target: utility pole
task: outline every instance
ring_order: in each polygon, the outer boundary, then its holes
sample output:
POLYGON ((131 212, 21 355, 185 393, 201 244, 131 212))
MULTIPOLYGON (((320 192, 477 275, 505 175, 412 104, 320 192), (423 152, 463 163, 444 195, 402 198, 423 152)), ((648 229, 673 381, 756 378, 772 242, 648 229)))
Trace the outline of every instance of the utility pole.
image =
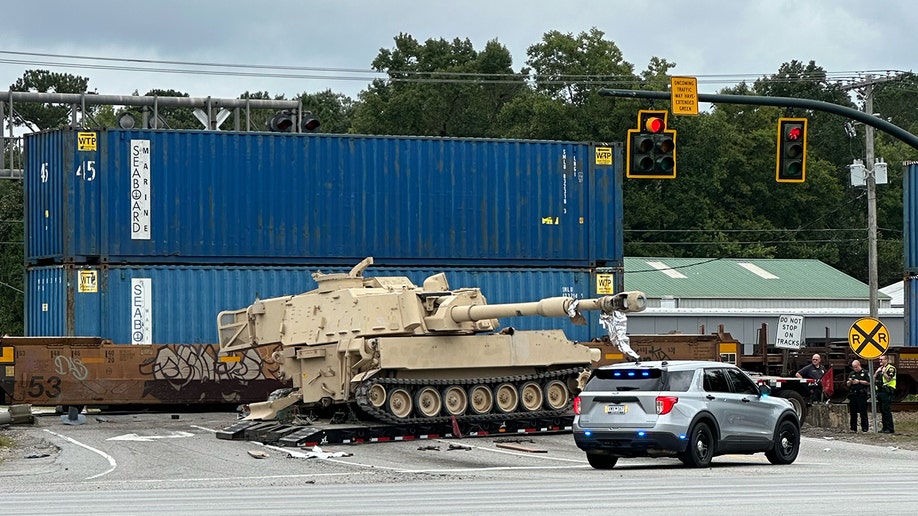
MULTIPOLYGON (((874 129, 871 125, 865 124, 865 161, 862 166, 857 160, 852 166, 852 170, 863 167, 864 176, 867 192, 868 254, 869 317, 878 318, 878 274, 877 241, 876 186, 877 170, 886 166, 875 161, 874 144, 874 129)), ((844 86, 841 90, 864 89, 864 113, 873 117, 873 110, 874 88, 876 84, 898 79, 898 75, 893 76, 877 77, 868 74, 863 81, 844 86)))
MULTIPOLYGON (((866 166, 857 159, 851 166, 853 183, 855 172, 863 175, 867 188, 868 257, 869 313, 870 318, 878 319, 878 278, 877 235, 876 193, 877 171, 885 171, 886 164, 876 160, 874 150, 874 127, 865 124, 865 152, 866 166)), ((874 88, 876 84, 896 79, 899 76, 892 76, 877 78, 867 75, 864 81, 841 87, 845 90, 864 88, 864 113, 873 117, 873 108, 874 88)), ((876 394, 875 385, 871 382, 871 408, 874 432, 877 432, 876 394)), ((868 359, 868 374, 872 380, 874 376, 874 363, 868 359)))

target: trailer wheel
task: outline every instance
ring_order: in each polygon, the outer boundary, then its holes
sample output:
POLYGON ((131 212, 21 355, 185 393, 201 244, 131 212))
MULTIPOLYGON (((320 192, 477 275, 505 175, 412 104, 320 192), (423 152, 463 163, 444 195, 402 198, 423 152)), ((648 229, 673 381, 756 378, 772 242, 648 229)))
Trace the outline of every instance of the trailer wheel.
POLYGON ((807 406, 804 397, 796 391, 786 389, 778 391, 774 396, 784 398, 790 401, 798 415, 801 426, 804 422, 807 415, 807 406))

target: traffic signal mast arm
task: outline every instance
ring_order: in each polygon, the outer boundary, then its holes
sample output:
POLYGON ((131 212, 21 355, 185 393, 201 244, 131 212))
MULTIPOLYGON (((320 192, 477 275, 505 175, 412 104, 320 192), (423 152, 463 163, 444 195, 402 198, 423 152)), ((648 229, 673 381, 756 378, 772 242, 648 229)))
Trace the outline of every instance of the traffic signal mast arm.
MULTIPOLYGON (((879 117, 874 116, 855 109, 826 102, 814 100, 784 97, 773 97, 746 95, 710 94, 699 93, 698 100, 702 102, 715 103, 726 103, 752 105, 762 105, 782 107, 795 107, 833 113, 853 119, 875 128, 893 136, 914 148, 918 150, 918 137, 899 127, 879 117)), ((598 94, 605 96, 667 100, 671 100, 671 94, 667 92, 636 90, 601 89, 598 94)))

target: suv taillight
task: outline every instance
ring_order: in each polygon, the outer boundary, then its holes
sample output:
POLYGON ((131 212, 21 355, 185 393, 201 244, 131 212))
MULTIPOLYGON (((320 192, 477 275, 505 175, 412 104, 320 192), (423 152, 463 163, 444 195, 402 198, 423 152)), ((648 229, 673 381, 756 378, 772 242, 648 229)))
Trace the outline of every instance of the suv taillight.
POLYGON ((658 415, 663 415, 667 414, 672 411, 673 408, 678 401, 678 397, 670 396, 657 396, 656 399, 656 411, 658 415))
POLYGON ((581 413, 581 398, 578 396, 574 398, 573 406, 573 410, 575 415, 580 415, 581 413))

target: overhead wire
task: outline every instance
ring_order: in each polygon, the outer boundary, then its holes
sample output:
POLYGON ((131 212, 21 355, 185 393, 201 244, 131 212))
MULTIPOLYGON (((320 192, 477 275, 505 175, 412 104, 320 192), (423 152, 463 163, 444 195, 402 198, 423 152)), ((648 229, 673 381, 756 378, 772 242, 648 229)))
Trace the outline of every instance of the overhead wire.
MULTIPOLYGON (((382 71, 371 69, 282 65, 270 65, 246 63, 219 63, 203 61, 184 61, 129 58, 0 50, 0 55, 18 56, 30 59, 0 59, 0 64, 8 64, 135 72, 293 79, 317 79, 359 81, 369 82, 379 79, 395 82, 436 83, 518 83, 519 79, 538 80, 540 84, 553 85, 567 84, 572 81, 587 81, 592 84, 603 85, 632 84, 641 80, 635 76, 606 74, 541 74, 530 72, 494 73, 447 71, 393 70, 382 71), (85 61, 94 61, 110 63, 134 63, 142 65, 168 65, 164 66, 133 66, 121 64, 97 64, 85 61), (341 75, 337 74, 364 74, 360 75, 341 75)), ((780 76, 766 73, 702 74, 694 75, 700 84, 735 84, 749 80, 762 81, 772 83, 813 81, 818 82, 843 82, 863 80, 866 75, 904 73, 896 70, 866 70, 862 71, 823 72, 811 74, 780 76)))

